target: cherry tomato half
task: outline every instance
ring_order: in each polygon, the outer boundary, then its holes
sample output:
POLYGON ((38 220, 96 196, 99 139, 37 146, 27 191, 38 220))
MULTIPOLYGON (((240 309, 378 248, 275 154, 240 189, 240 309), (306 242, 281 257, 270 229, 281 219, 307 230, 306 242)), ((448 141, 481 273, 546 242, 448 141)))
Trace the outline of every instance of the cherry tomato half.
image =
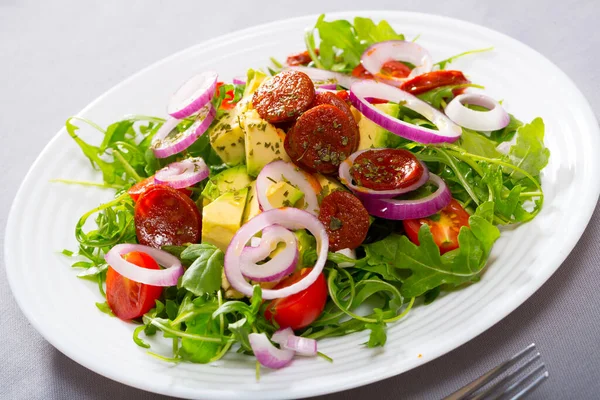
MULTIPOLYGON (((397 78, 405 78, 411 73, 411 69, 403 63, 395 60, 391 60, 386 62, 382 65, 380 73, 384 76, 389 76, 397 78)), ((368 71, 364 67, 361 63, 354 68, 352 72, 352 76, 359 78, 366 79, 373 79, 373 75, 368 71)))
MULTIPOLYGON (((414 95, 420 94, 442 86, 467 84, 471 82, 466 78, 462 72, 450 70, 441 70, 425 73, 417 76, 403 83, 400 88, 414 95)), ((455 90, 462 91, 462 89, 457 89, 455 90)))
POLYGON ((453 199, 450 204, 440 211, 438 219, 425 218, 408 220, 403 221, 405 231, 409 239, 414 243, 419 245, 418 232, 423 223, 429 225, 434 240, 440 250, 440 253, 443 254, 459 247, 458 238, 459 231, 462 226, 469 226, 469 215, 457 201, 453 199))
MULTIPOLYGON (((132 186, 127 192, 135 203, 143 193, 150 188, 156 185, 153 174, 153 176, 146 178, 132 186)), ((192 193, 189 189, 184 188, 177 190, 188 196, 192 193)))
MULTIPOLYGON (((312 60, 312 59, 308 51, 305 51, 294 54, 292 54, 287 57, 286 64, 290 66, 297 66, 301 65, 305 66, 309 64, 312 60)), ((316 56, 317 55, 319 55, 319 49, 315 49, 316 56)))
MULTIPOLYGON (((322 272, 315 282, 305 290, 287 297, 273 300, 268 305, 265 311, 265 316, 270 322, 273 318, 281 328, 289 327, 295 330, 303 328, 309 325, 317 319, 323 310, 327 300, 328 290, 324 274, 322 272)), ((291 285, 299 281, 311 272, 312 268, 305 268, 298 271, 278 284, 274 289, 280 289, 291 285)))
MULTIPOLYGON (((116 316, 123 320, 128 320, 140 317, 155 306, 155 301, 161 296, 163 287, 148 285, 133 281, 121 275, 109 266, 107 271, 106 282, 106 296, 108 305, 116 316)), ((145 253, 134 251, 123 256, 124 259, 142 268, 159 270, 160 268, 154 259, 145 253)))

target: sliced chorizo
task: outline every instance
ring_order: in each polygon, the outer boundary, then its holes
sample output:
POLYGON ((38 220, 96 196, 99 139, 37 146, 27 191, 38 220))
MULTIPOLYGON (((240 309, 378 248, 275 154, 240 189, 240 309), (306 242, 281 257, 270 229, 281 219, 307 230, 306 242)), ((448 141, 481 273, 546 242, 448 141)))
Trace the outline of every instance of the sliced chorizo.
POLYGON ((347 248, 354 249, 362 244, 365 239, 368 232, 370 219, 367 211, 359 199, 351 193, 343 191, 334 191, 325 197, 321 203, 319 219, 328 231, 330 250, 335 251, 347 248))
POLYGON ((134 219, 138 241, 141 244, 157 248, 168 245, 182 245, 186 243, 196 243, 200 240, 202 220, 196 205, 192 199, 178 191, 163 185, 155 185, 144 192, 137 200, 134 212, 134 219))
POLYGON ((327 104, 322 104, 310 109, 300 116, 291 130, 287 133, 284 144, 287 153, 294 162, 310 171, 331 174, 337 171, 340 164, 353 152, 355 147, 353 126, 347 115, 337 107, 327 104))
POLYGON ((314 99, 315 93, 314 85, 312 81, 305 73, 293 70, 285 70, 263 82, 253 95, 252 103, 261 118, 271 123, 280 123, 294 120, 305 111, 309 108, 314 99))

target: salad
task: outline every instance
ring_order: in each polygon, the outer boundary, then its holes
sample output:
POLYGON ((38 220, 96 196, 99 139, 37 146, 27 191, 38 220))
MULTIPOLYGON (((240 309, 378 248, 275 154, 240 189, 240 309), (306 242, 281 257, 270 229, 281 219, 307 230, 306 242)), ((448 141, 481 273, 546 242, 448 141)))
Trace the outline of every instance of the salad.
POLYGON ((256 356, 256 367, 283 368, 297 356, 328 356, 318 351, 318 340, 368 330, 367 348, 386 345, 386 327, 402 319, 414 305, 427 306, 443 292, 457 290, 481 280, 493 244, 500 236, 499 226, 513 226, 530 221, 538 214, 544 201, 540 175, 550 155, 544 144, 544 123, 539 117, 526 124, 507 112, 499 101, 486 95, 480 82, 472 83, 465 72, 448 69, 454 59, 480 51, 470 51, 437 63, 418 40, 409 41, 386 22, 366 19, 326 21, 323 15, 305 35, 306 50, 262 70, 251 69, 231 82, 220 81, 217 71, 203 71, 183 84, 167 103, 167 116, 129 116, 104 128, 75 116, 68 120, 65 127, 94 168, 102 172, 103 182, 60 181, 116 190, 114 199, 82 215, 75 228, 78 250, 63 250, 82 271, 78 276, 96 282, 105 301, 96 303, 100 311, 137 324, 132 339, 140 347, 151 349, 145 338, 159 334, 172 341, 172 355, 148 353, 169 362, 211 363, 234 351, 256 356), (103 134, 103 141, 95 146, 82 140, 76 131, 85 123, 103 134))

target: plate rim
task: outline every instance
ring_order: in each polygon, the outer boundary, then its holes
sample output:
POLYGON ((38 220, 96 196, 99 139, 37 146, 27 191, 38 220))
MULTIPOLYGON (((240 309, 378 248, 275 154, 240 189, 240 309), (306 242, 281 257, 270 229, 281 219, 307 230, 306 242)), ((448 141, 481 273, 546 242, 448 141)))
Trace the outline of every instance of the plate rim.
MULTIPOLYGON (((427 363, 464 345, 494 326, 523 304, 546 283, 564 262, 581 238, 590 221, 600 196, 600 179, 588 186, 590 192, 584 212, 577 213, 576 229, 562 247, 568 251, 557 252, 553 260, 556 266, 546 270, 535 284, 534 290, 515 292, 511 300, 492 318, 485 319, 485 323, 472 325, 461 344, 449 349, 442 350, 429 354, 425 360, 400 373, 393 368, 384 374, 374 377, 367 375, 359 375, 342 387, 338 385, 327 386, 322 390, 308 390, 294 394, 295 398, 302 398, 352 389, 402 374, 427 363)), ((117 382, 143 390, 173 396, 222 396, 222 392, 209 389, 199 390, 176 391, 177 387, 168 389, 148 381, 127 380, 105 366, 92 363, 48 335, 43 326, 38 322, 33 308, 17 295, 19 288, 9 265, 14 253, 9 245, 12 240, 10 235, 18 222, 16 214, 17 204, 22 197, 26 196, 25 187, 32 178, 34 170, 57 140, 63 135, 64 126, 49 141, 35 159, 22 181, 14 197, 9 210, 5 231, 4 258, 6 273, 13 296, 22 312, 34 328, 56 349, 83 367, 117 382)), ((385 9, 383 10, 355 10, 325 13, 330 17, 348 19, 361 15, 378 15, 378 19, 384 14, 397 17, 416 17, 463 24, 469 28, 494 34, 516 46, 535 54, 542 61, 552 68, 559 77, 570 85, 576 95, 584 101, 586 107, 582 111, 586 120, 595 121, 591 139, 595 148, 600 149, 600 127, 589 102, 570 77, 548 58, 523 42, 501 32, 476 23, 452 17, 429 13, 385 9)), ((241 35, 275 29, 279 26, 311 19, 315 21, 319 14, 307 14, 298 17, 279 19, 271 22, 255 25, 211 38, 175 52, 144 67, 122 80, 100 95, 74 115, 78 116, 87 112, 112 93, 144 73, 198 48, 221 43, 234 39, 241 35)), ((596 159, 592 161, 595 170, 600 170, 600 159, 596 159)), ((270 395, 264 398, 274 397, 270 395)))

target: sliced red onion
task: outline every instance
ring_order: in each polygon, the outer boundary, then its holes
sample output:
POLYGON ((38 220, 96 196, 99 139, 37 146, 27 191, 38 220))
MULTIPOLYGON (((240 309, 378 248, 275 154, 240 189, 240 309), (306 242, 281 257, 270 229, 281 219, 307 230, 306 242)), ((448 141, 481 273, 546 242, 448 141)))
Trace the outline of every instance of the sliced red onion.
POLYGON ((203 108, 199 112, 195 123, 191 125, 188 129, 183 132, 179 132, 175 129, 178 125, 171 119, 167 120, 155 135, 152 141, 152 148, 157 158, 165 158, 178 153, 184 150, 193 144, 201 135, 205 133, 215 118, 216 112, 213 106, 210 103, 203 108))
MULTIPOLYGON (((349 258, 351 258, 355 260, 357 259, 356 252, 354 249, 347 248, 336 251, 336 253, 343 255, 349 258)), ((355 263, 349 262, 343 262, 338 264, 338 267, 343 268, 347 268, 352 267, 356 264, 355 263)))
POLYGON ((316 281, 322 271, 326 261, 329 247, 329 241, 325 228, 317 217, 305 211, 289 207, 274 209, 262 212, 242 226, 237 232, 231 241, 226 252, 224 262, 224 271, 228 281, 234 289, 247 296, 251 296, 253 292, 253 286, 245 280, 241 270, 241 256, 248 242, 259 232, 270 225, 280 225, 291 230, 308 229, 316 239, 318 258, 311 272, 301 280, 289 286, 279 289, 262 289, 262 299, 269 300, 286 297, 306 289, 316 281))
POLYGON ((281 160, 277 160, 270 163, 263 167, 256 180, 256 188, 258 201, 263 211, 270 210, 274 208, 269 201, 267 195, 268 188, 273 184, 281 181, 285 181, 296 187, 304 193, 305 210, 317 216, 320 209, 317 196, 321 189, 317 180, 310 174, 302 170, 292 163, 286 162, 281 160))
POLYGON ((337 72, 315 68, 302 66, 294 66, 288 68, 295 70, 305 73, 307 75, 314 81, 320 82, 327 81, 339 84, 339 85, 349 89, 353 83, 361 81, 361 79, 345 74, 337 72))
POLYGON ((283 349, 292 350, 298 355, 313 356, 317 354, 317 340, 306 338, 295 335, 292 329, 288 327, 288 328, 277 330, 272 336, 271 340, 280 345, 283 349))
POLYGON ((451 193, 443 180, 436 175, 430 173, 429 181, 437 185, 438 189, 430 195, 420 199, 410 200, 386 199, 372 199, 374 198, 361 199, 369 214, 379 217, 392 220, 400 220, 422 218, 427 217, 436 213, 448 205, 452 199, 451 193))
POLYGON ((250 333, 248 336, 251 347, 259 363, 265 367, 273 369, 278 369, 286 366, 291 362, 295 354, 295 352, 291 350, 284 350, 276 348, 268 339, 265 333, 250 333))
POLYGON ((299 256, 297 239, 293 232, 279 225, 272 225, 263 229, 261 239, 257 246, 251 246, 245 247, 240 256, 240 269, 245 278, 250 279, 256 282, 270 282, 278 280, 290 274, 295 270, 299 256), (277 255, 270 260, 258 266, 257 262, 264 260, 276 249, 278 243, 285 243, 285 248, 277 253, 277 255))
POLYGON ((441 112, 414 96, 395 87, 369 80, 365 80, 353 84, 350 91, 350 99, 352 103, 365 117, 393 133, 407 139, 422 143, 454 142, 461 136, 462 129, 441 112), (436 126, 438 130, 431 129, 410 124, 386 114, 370 104, 367 98, 375 98, 387 100, 391 102, 398 103, 422 115, 436 126))
POLYGON ((182 161, 171 163, 155 173, 155 182, 158 184, 164 184, 176 189, 186 188, 192 186, 208 177, 210 170, 202 158, 199 157, 195 158, 189 158, 182 161))
POLYGON ((233 78, 233 84, 238 85, 246 85, 246 81, 247 77, 245 76, 238 76, 233 78))
POLYGON ((474 93, 467 93, 456 96, 447 106, 444 111, 447 116, 454 122, 462 127, 478 131, 493 131, 501 129, 507 126, 510 121, 510 116, 498 102, 492 98, 486 95, 474 93), (485 107, 489 111, 478 111, 467 108, 465 104, 475 105, 485 107))
POLYGON ((217 84, 218 74, 213 71, 207 71, 193 77, 181 86, 172 96, 168 105, 168 114, 174 118, 180 119, 185 118, 197 112, 209 102, 211 101, 214 96, 217 84))
POLYGON ((317 89, 323 89, 337 91, 337 84, 335 83, 325 83, 327 84, 314 85, 317 86, 317 89))
POLYGON ((184 270, 180 260, 176 257, 162 250, 139 244, 117 244, 105 256, 106 262, 117 272, 124 277, 136 282, 156 286, 173 286, 177 284, 179 277, 183 274, 184 270), (146 269, 138 266, 125 260, 122 256, 134 251, 142 252, 153 258, 157 263, 165 268, 161 270, 146 269))
POLYGON ((378 80, 393 86, 398 86, 406 80, 427 72, 431 71, 433 66, 433 62, 429 52, 419 45, 413 42, 397 40, 388 41, 376 43, 367 48, 362 55, 361 62, 364 68, 369 72, 378 80), (394 60, 408 62, 416 66, 406 78, 398 78, 388 77, 380 73, 384 63, 394 60))
POLYGON ((342 183, 351 190, 352 190, 357 197, 374 198, 392 198, 404 193, 408 193, 417 189, 427 182, 429 178, 429 171, 425 164, 421 163, 424 169, 423 173, 420 179, 412 185, 402 188, 391 190, 374 190, 362 186, 358 186, 353 183, 353 179, 350 170, 356 159, 359 155, 365 152, 370 151, 387 150, 382 148, 373 148, 358 151, 350 155, 345 161, 340 164, 338 171, 341 183, 342 183))

